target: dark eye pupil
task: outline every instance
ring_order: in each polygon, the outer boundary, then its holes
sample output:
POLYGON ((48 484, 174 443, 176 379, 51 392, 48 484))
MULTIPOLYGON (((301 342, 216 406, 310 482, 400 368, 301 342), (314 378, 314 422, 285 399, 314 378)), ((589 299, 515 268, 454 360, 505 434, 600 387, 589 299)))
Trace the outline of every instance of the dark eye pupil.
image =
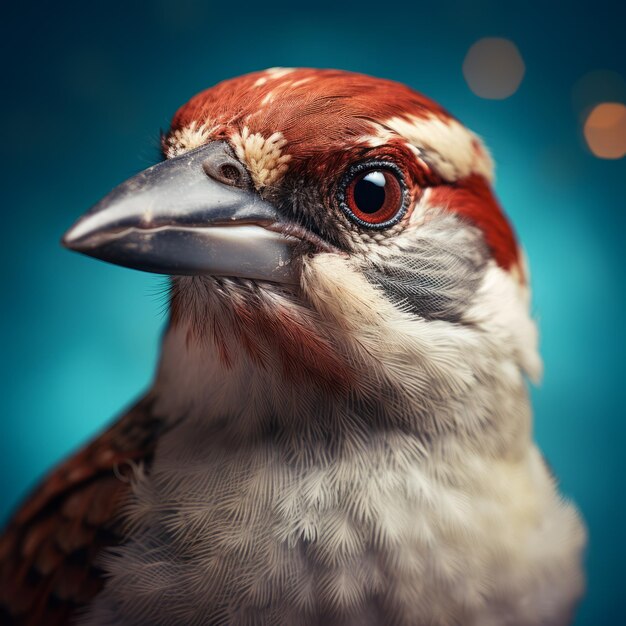
POLYGON ((354 200, 357 207, 361 212, 368 214, 376 213, 384 206, 386 193, 385 188, 386 181, 385 176, 381 171, 374 171, 369 173, 361 179, 357 181, 354 187, 354 200))

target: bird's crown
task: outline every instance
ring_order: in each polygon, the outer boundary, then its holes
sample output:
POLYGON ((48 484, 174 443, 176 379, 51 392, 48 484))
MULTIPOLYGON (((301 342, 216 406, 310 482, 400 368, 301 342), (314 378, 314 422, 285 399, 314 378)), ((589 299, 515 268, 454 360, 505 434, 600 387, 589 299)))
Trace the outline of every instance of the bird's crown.
POLYGON ((419 222, 430 206, 445 209, 480 228, 494 258, 501 267, 512 271, 516 279, 523 281, 519 251, 513 231, 492 193, 493 162, 482 141, 438 104, 406 86, 393 81, 337 70, 274 68, 224 81, 196 95, 175 113, 170 130, 161 140, 164 156, 172 158, 216 140, 226 140, 250 174, 252 183, 262 194, 272 196, 282 186, 287 187, 295 181, 315 180, 325 204, 334 204, 340 187, 356 166, 367 170, 367 162, 387 163, 398 168, 411 196, 403 213, 364 216, 357 211, 348 211, 353 220, 370 232, 400 223, 419 222))

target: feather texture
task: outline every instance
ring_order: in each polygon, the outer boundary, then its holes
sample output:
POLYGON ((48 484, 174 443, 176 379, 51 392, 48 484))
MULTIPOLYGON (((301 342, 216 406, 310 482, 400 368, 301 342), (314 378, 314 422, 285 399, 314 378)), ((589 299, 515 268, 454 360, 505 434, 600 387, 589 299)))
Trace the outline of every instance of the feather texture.
MULTIPOLYGON (((308 305, 301 319, 324 345, 331 339, 336 358, 352 365, 348 388, 328 385, 329 375, 291 379, 282 373, 278 319, 270 342, 259 336, 252 354, 238 335, 235 304, 251 287, 240 281, 202 281, 215 299, 210 313, 219 316, 230 359, 226 364, 210 334, 203 341, 185 339, 196 316, 190 306, 165 337, 163 358, 155 390, 159 413, 187 416, 161 439, 151 473, 137 483, 130 510, 134 528, 125 547, 110 554, 105 564, 110 582, 92 607, 85 624, 100 625, 147 623, 232 624, 501 624, 520 625, 565 624, 582 584, 578 558, 585 536, 574 508, 562 502, 541 457, 530 441, 530 415, 520 363, 535 339, 520 327, 510 326, 511 310, 492 311, 488 294, 500 282, 500 298, 510 289, 510 307, 527 319, 514 279, 491 262, 459 323, 422 319, 385 299, 383 291, 368 282, 355 261, 324 253, 306 261, 302 287, 308 305)), ((295 317, 303 303, 267 284, 256 297, 289 307, 295 317)))
POLYGON ((156 624, 251 625, 561 626, 566 624, 584 585, 579 557, 586 538, 576 510, 563 500, 533 441, 526 376, 536 380, 541 372, 535 324, 530 316, 528 276, 514 233, 491 190, 492 161, 481 141, 437 104, 399 83, 339 71, 277 68, 227 81, 197 95, 177 112, 162 147, 168 159, 215 140, 229 143, 257 194, 273 204, 291 234, 307 233, 289 260, 300 273, 297 286, 201 275, 172 278, 170 323, 164 337, 159 372, 149 398, 53 475, 16 516, 0 546, 4 611, 27 624, 62 622, 77 607, 93 599, 79 619, 87 626, 156 624), (387 196, 397 219, 370 224, 342 209, 355 169, 382 168, 400 191, 387 196), (116 466, 133 462, 129 483, 118 480, 116 466))
POLYGON ((85 448, 59 466, 38 488, 14 515, 0 541, 0 623, 28 626, 53 626, 65 624, 93 599, 104 584, 99 559, 104 549, 120 542, 122 535, 119 513, 128 495, 130 485, 129 464, 149 462, 160 427, 151 411, 153 400, 148 397, 141 401, 116 423, 85 448))

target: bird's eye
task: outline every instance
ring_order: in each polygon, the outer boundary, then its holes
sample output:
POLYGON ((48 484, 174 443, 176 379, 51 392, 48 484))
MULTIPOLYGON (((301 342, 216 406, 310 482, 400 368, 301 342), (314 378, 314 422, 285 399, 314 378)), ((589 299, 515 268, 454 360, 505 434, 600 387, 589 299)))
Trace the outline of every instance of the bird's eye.
POLYGON ((407 198, 407 191, 400 170, 394 165, 388 162, 371 162, 354 166, 349 171, 340 188, 340 204, 345 213, 354 221, 365 227, 379 229, 388 227, 398 222, 406 210, 407 198))

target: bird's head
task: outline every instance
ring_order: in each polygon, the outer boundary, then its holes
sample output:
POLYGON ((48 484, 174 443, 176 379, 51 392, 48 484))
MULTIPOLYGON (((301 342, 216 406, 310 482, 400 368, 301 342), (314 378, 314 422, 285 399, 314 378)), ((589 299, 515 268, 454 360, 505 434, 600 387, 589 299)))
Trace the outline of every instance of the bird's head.
POLYGON ((492 161, 481 140, 437 104, 402 84, 343 71, 277 68, 225 81, 195 96, 175 114, 170 131, 161 138, 165 160, 128 180, 105 197, 67 233, 63 242, 70 248, 104 260, 134 268, 172 275, 172 326, 184 328, 188 340, 207 338, 228 367, 243 353, 254 362, 279 364, 286 377, 307 377, 327 386, 380 385, 406 368, 424 367, 439 371, 441 380, 483 341, 511 354, 511 360, 532 373, 538 367, 526 304, 527 280, 516 238, 491 189, 492 161))

